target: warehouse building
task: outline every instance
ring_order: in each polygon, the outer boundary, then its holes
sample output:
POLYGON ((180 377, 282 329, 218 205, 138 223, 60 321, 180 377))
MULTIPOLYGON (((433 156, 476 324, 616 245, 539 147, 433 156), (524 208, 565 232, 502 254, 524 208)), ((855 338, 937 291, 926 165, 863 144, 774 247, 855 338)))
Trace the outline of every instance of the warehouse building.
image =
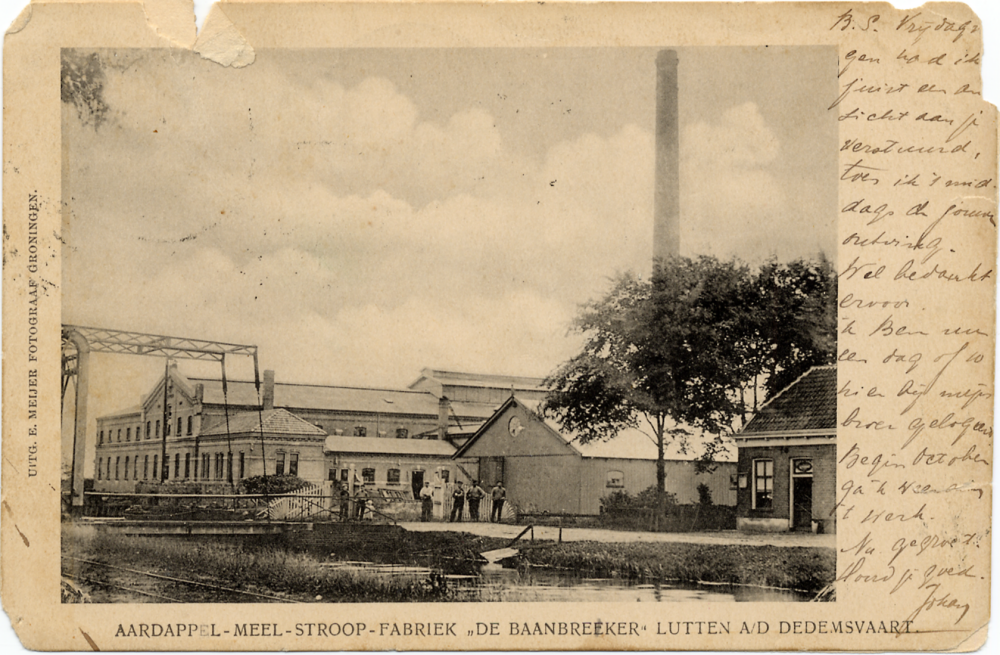
MULTIPOLYGON (((523 512, 580 515, 595 515, 600 512, 601 498, 619 490, 635 495, 655 485, 657 450, 654 442, 640 430, 625 430, 609 441, 585 444, 536 412, 537 403, 510 396, 456 453, 456 457, 476 461, 476 475, 485 489, 500 479, 504 482, 509 500, 523 512)), ((694 459, 696 453, 684 454, 673 444, 666 455, 666 491, 675 494, 680 505, 698 503, 698 484, 707 484, 715 504, 733 506, 737 502, 733 483, 737 466, 732 458, 716 462, 715 471, 698 475, 694 459)))

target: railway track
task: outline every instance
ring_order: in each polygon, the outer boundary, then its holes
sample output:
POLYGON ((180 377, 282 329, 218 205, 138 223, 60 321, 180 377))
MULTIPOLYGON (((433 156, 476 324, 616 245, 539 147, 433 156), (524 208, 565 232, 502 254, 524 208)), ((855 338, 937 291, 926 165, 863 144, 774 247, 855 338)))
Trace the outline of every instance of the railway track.
POLYGON ((86 585, 93 602, 179 602, 183 603, 204 602, 266 602, 295 603, 300 601, 273 595, 226 587, 219 581, 193 580, 66 555, 62 555, 62 576, 77 583, 86 585))

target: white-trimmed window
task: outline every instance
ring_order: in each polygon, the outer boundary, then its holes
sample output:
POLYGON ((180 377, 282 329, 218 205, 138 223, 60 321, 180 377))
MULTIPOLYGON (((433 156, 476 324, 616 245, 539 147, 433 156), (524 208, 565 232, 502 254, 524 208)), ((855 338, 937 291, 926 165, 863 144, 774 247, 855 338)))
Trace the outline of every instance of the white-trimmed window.
POLYGON ((606 488, 624 488, 624 474, 622 471, 614 470, 608 470, 606 476, 606 488))
POLYGON ((771 509, 773 505, 774 463, 772 459, 759 459, 753 461, 753 488, 752 503, 753 509, 771 509))

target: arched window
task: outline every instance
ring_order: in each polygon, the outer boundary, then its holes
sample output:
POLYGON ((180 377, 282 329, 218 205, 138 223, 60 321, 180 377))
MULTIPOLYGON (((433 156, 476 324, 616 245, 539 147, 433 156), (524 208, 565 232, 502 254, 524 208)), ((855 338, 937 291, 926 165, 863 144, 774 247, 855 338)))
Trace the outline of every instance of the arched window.
POLYGON ((131 427, 128 427, 126 430, 126 441, 131 441, 131 427))
POLYGON ((156 420, 155 425, 155 437, 158 438, 160 437, 160 420, 156 420))
POLYGON ((99 444, 103 444, 104 438, 104 432, 102 429, 100 432, 99 440, 99 444))
POLYGON ((129 478, 129 471, 130 457, 126 455, 125 459, 124 474, 124 480, 128 480, 129 478))
POLYGON ((103 458, 99 458, 97 469, 97 479, 100 480, 102 479, 103 467, 103 458))
POLYGON ((119 479, 119 471, 120 457, 116 457, 115 460, 115 470, 114 479, 117 480, 119 479))
POLYGON ((148 472, 149 458, 147 454, 144 458, 143 469, 143 480, 148 480, 148 472))
POLYGON ((183 418, 178 416, 177 421, 177 435, 178 437, 182 435, 183 423, 183 418))
POLYGON ((184 479, 190 479, 190 473, 191 457, 190 453, 185 453, 184 479))
POLYGON ((152 470, 153 475, 154 479, 158 480, 159 478, 158 459, 158 455, 154 455, 153 459, 152 470))
POLYGON ((193 416, 189 415, 187 418, 187 434, 192 436, 193 432, 193 416))
POLYGON ((117 441, 120 442, 121 442, 121 438, 122 436, 120 427, 117 431, 117 441))
POLYGON ((175 478, 180 478, 181 469, 180 468, 180 453, 176 453, 174 460, 174 474, 175 478))
POLYGON ((147 420, 146 425, 146 439, 150 439, 151 435, 151 422, 147 420))

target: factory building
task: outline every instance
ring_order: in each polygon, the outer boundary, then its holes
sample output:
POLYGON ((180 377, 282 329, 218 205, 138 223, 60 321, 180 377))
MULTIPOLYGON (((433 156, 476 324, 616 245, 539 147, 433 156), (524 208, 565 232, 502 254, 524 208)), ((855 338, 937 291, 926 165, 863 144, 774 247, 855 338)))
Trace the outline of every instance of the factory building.
POLYGON ((172 364, 166 377, 158 382, 136 407, 98 418, 94 478, 96 491, 134 492, 137 483, 157 481, 159 472, 169 482, 229 483, 231 469, 234 483, 255 475, 290 473, 314 483, 342 479, 352 467, 361 478, 387 488, 412 489, 416 481, 468 479, 451 456, 512 390, 539 398, 544 394, 539 378, 481 375, 426 369, 407 390, 275 382, 274 371, 265 371, 259 396, 254 382, 201 378, 187 378, 172 364), (162 453, 166 436, 166 458, 162 453))

